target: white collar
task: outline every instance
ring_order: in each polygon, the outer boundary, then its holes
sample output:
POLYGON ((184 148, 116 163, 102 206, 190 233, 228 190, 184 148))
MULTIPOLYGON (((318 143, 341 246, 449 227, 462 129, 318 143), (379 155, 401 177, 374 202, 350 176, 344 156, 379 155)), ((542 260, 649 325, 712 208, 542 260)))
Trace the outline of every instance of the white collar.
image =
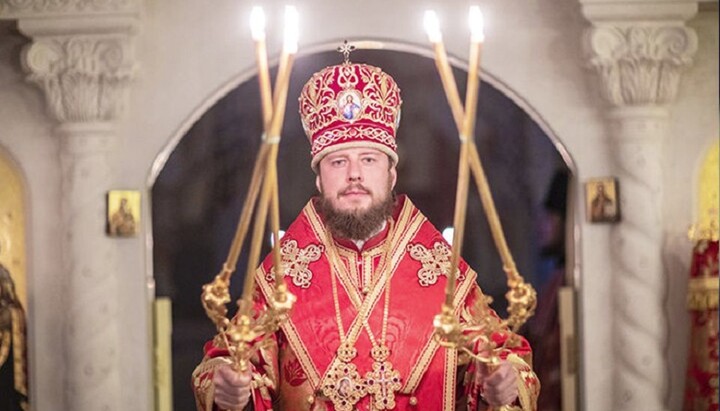
POLYGON ((359 240, 350 240, 357 246, 358 250, 362 250, 363 245, 371 238, 373 237, 386 228, 387 222, 386 220, 383 220, 381 226, 365 239, 359 240))

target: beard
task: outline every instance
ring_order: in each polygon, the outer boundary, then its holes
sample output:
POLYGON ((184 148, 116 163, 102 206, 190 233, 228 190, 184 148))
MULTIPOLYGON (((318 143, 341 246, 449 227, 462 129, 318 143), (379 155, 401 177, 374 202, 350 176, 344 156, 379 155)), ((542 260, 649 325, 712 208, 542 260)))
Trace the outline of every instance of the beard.
POLYGON ((361 210, 345 211, 336 209, 322 192, 318 201, 318 210, 323 217, 323 220, 333 236, 354 240, 366 240, 380 229, 384 221, 391 217, 395 203, 395 193, 389 190, 382 201, 377 202, 373 202, 367 210, 361 210))

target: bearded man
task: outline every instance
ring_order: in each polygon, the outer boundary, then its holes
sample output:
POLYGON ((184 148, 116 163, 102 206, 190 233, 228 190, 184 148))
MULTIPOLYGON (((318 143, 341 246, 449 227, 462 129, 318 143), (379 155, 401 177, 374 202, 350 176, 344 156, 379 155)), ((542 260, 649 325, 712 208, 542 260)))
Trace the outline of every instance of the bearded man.
MULTIPOLYGON (((377 67, 347 62, 318 71, 306 84, 299 99, 302 122, 311 144, 312 162, 319 196, 312 198, 286 232, 281 242, 282 260, 289 290, 298 300, 274 338, 259 345, 248 373, 234 372, 220 336, 205 345, 205 358, 192 375, 198 409, 240 410, 252 403, 255 410, 474 410, 506 405, 525 410, 534 410, 540 386, 530 366, 530 348, 526 341, 504 328, 490 336, 499 348, 500 364, 491 368, 439 346, 433 335, 433 319, 443 303, 451 250, 443 237, 405 195, 395 196, 397 154, 395 139, 401 104, 399 89, 392 78, 377 67), (343 115, 343 104, 351 93, 360 104, 358 115, 350 119, 343 115)), ((454 298, 456 313, 463 322, 494 315, 476 282, 476 273, 464 262, 460 263, 454 298)), ((256 273, 256 311, 261 312, 274 291, 273 259, 269 255, 256 273)))

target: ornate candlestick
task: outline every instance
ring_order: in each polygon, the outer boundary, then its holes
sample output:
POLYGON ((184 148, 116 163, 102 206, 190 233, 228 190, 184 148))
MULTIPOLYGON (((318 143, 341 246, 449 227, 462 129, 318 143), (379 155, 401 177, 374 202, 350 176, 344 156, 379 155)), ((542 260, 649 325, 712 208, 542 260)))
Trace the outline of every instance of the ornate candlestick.
POLYGON ((298 25, 297 11, 291 6, 287 6, 285 16, 285 40, 273 97, 271 92, 265 42, 264 14, 258 6, 251 12, 251 23, 260 88, 264 130, 263 143, 255 163, 250 185, 230 251, 222 270, 213 281, 203 287, 202 301, 207 315, 215 324, 233 358, 235 369, 246 370, 253 345, 276 331, 285 319, 295 300, 294 296, 288 292, 284 279, 279 243, 279 201, 277 175, 277 155, 283 121, 293 57, 297 51, 298 25), (252 312, 253 296, 255 288, 254 273, 258 263, 269 208, 271 215, 271 229, 274 238, 273 253, 276 291, 266 310, 255 318, 252 312), (230 301, 229 289, 230 278, 235 268, 256 204, 257 210, 242 297, 238 302, 238 317, 233 321, 228 320, 226 304, 230 301))
POLYGON ((519 274, 505 239, 489 187, 474 140, 474 131, 479 83, 479 65, 482 46, 484 39, 482 14, 477 6, 470 8, 471 42, 468 81, 466 95, 465 110, 462 105, 455 80, 444 47, 437 17, 434 12, 428 11, 425 15, 425 25, 428 37, 433 46, 436 66, 461 139, 461 146, 458 183, 456 199, 453 251, 445 301, 439 314, 435 318, 436 336, 445 347, 463 351, 479 361, 492 363, 498 360, 492 353, 489 357, 479 356, 467 349, 479 340, 485 341, 483 345, 494 349, 490 335, 506 326, 515 331, 533 314, 536 304, 536 292, 519 274), (506 296, 509 303, 509 316, 506 320, 498 321, 493 318, 476 318, 474 322, 466 325, 461 325, 455 316, 451 298, 454 293, 454 281, 464 236, 464 220, 467 196, 467 171, 468 167, 474 178, 488 219, 494 241, 502 259, 509 290, 506 296))

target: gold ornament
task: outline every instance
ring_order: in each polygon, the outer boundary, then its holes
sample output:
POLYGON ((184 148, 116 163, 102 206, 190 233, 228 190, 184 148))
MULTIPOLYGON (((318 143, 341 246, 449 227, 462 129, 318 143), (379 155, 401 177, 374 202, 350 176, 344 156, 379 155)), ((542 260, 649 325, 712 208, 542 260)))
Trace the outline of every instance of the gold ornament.
POLYGON ((328 373, 322 384, 322 392, 333 404, 335 409, 339 411, 353 411, 354 407, 366 394, 366 390, 365 383, 359 374, 354 364, 340 361, 328 373))

